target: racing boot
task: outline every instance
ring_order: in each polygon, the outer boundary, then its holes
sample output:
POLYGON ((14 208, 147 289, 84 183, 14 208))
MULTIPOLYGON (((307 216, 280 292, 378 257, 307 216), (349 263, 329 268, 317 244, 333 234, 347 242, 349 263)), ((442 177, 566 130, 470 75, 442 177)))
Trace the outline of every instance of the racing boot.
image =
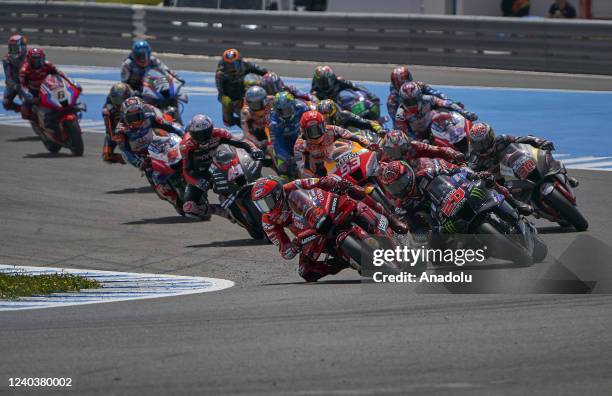
POLYGON ((534 208, 530 205, 519 200, 515 198, 510 194, 506 197, 505 197, 509 204, 515 208, 518 212, 520 214, 523 216, 528 216, 534 213, 534 208))
POLYGON ((120 154, 116 153, 103 153, 102 157, 104 162, 111 164, 115 163, 124 164, 125 164, 125 162, 123 158, 120 154))

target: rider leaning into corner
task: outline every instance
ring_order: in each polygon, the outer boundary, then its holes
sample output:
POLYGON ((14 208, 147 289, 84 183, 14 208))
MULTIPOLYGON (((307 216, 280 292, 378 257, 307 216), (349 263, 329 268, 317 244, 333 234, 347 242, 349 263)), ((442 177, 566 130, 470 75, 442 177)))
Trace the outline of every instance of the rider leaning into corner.
POLYGON ((134 94, 131 88, 126 83, 116 83, 111 88, 102 110, 102 115, 104 122, 106 132, 102 152, 102 158, 104 162, 111 163, 119 163, 124 164, 125 162, 120 154, 114 152, 117 144, 112 138, 114 132, 121 119, 121 106, 125 100, 135 95, 134 94))
POLYGON ((404 132, 397 130, 393 130, 386 133, 381 139, 379 143, 381 150, 381 156, 380 161, 385 162, 396 160, 402 160, 409 161, 415 159, 424 157, 431 158, 441 158, 452 162, 461 163, 466 161, 465 156, 460 152, 448 147, 439 147, 409 138, 404 132))
POLYGON ((303 114, 300 121, 301 137, 298 138, 294 146, 294 157, 301 177, 306 177, 325 176, 327 173, 324 166, 324 161, 330 157, 335 147, 334 142, 339 139, 355 142, 366 148, 376 152, 379 148, 378 145, 370 142, 369 140, 362 136, 357 135, 347 130, 334 125, 327 124, 322 114, 315 110, 311 110, 303 114))
MULTIPOLYGON (((505 184, 503 178, 500 174, 500 159, 501 153, 512 143, 527 144, 543 150, 554 150, 554 146, 552 142, 545 139, 536 137, 531 135, 519 137, 504 134, 500 135, 496 135, 493 128, 488 123, 477 123, 472 126, 469 135, 469 158, 468 162, 471 167, 478 171, 486 171, 494 175, 498 184, 505 184)), ((578 186, 578 180, 568 175, 567 177, 569 183, 573 188, 578 186)), ((519 200, 514 200, 513 205, 521 203, 519 200)))
POLYGON ((314 73, 311 86, 311 93, 320 100, 329 99, 336 100, 338 95, 342 90, 349 89, 363 92, 370 100, 376 103, 380 103, 380 99, 366 88, 342 77, 336 75, 334 71, 331 67, 326 65, 327 66, 317 66, 314 73))
POLYGON ((419 85, 415 81, 404 82, 400 89, 400 105, 395 118, 395 122, 396 128, 419 140, 428 139, 432 120, 432 110, 437 109, 446 109, 458 112, 470 121, 474 121, 478 118, 475 114, 464 109, 456 103, 433 96, 429 95, 424 95, 419 85))
POLYGON ((245 76, 251 73, 262 76, 268 72, 266 68, 261 67, 254 63, 243 59, 237 49, 232 48, 224 51, 222 58, 219 62, 215 74, 215 81, 218 94, 218 99, 222 105, 223 121, 226 126, 240 125, 240 118, 234 115, 234 102, 241 101, 244 95, 244 86, 243 81, 245 76))
POLYGON ((129 55, 123 62, 121 66, 121 81, 129 85, 133 90, 137 92, 142 90, 142 80, 146 73, 151 70, 157 70, 162 73, 170 75, 183 83, 185 82, 173 71, 160 60, 152 54, 152 50, 150 45, 146 40, 135 41, 129 55))
MULTIPOLYGON (((302 223, 294 219, 291 204, 299 204, 299 202, 292 202, 292 192, 298 189, 309 189, 318 188, 330 192, 341 194, 348 193, 351 198, 358 200, 357 210, 368 220, 371 226, 375 228, 377 223, 372 211, 390 217, 382 206, 371 198, 362 187, 352 185, 350 182, 334 175, 321 178, 300 179, 284 184, 280 178, 270 177, 259 179, 252 188, 251 197, 254 203, 263 214, 262 219, 263 228, 269 240, 279 248, 280 253, 283 258, 289 260, 295 257, 301 250, 301 244, 297 237, 292 240, 284 229, 288 227, 292 234, 297 235, 302 231, 301 227, 302 223)), ((336 274, 348 266, 344 260, 332 257, 322 261, 315 261, 304 255, 300 255, 298 273, 308 282, 313 282, 327 275, 336 274)), ((407 233, 407 227, 401 222, 396 220, 395 222, 390 221, 390 225, 397 233, 407 233)), ((365 230, 371 232, 374 230, 365 230)))
MULTIPOLYGON (((392 70, 390 79, 389 94, 387 101, 387 107, 389 115, 393 121, 395 127, 395 117, 400 104, 400 88, 405 82, 414 81, 425 95, 429 95, 444 100, 450 100, 444 93, 421 81, 415 81, 412 74, 406 65, 396 67, 392 70)), ((463 107, 462 103, 455 102, 461 107, 463 107)))
POLYGON ((151 163, 148 153, 148 148, 156 133, 154 129, 176 134, 182 137, 183 131, 179 126, 165 120, 159 110, 152 106, 144 103, 139 97, 132 97, 125 100, 121 107, 121 120, 118 124, 113 134, 113 139, 118 145, 122 153, 124 160, 151 176, 149 179, 154 189, 160 198, 169 202, 176 208, 178 198, 174 190, 163 184, 158 182, 154 174, 151 170, 151 163))
POLYGON ((296 99, 301 100, 305 102, 314 102, 317 100, 315 96, 307 92, 303 92, 296 87, 292 85, 286 85, 283 81, 276 73, 272 72, 267 72, 262 78, 261 87, 265 89, 268 95, 274 96, 281 92, 287 92, 292 94, 296 99))
POLYGON ((354 128, 361 130, 370 130, 378 133, 378 132, 382 131, 382 127, 378 122, 366 119, 363 118, 347 110, 340 109, 336 103, 331 99, 326 99, 318 102, 316 109, 324 116, 327 123, 329 124, 338 126, 345 129, 354 128))
MULTIPOLYGON (((39 99, 40 87, 44 79, 50 74, 56 74, 69 81, 68 77, 62 72, 52 63, 46 60, 46 56, 43 50, 39 48, 30 48, 27 53, 27 57, 22 66, 19 73, 19 77, 21 89, 21 96, 23 100, 21 110, 23 118, 28 119, 33 119, 32 106, 38 104, 39 99)), ((44 120, 45 126, 50 126, 49 117, 52 115, 52 111, 45 109, 39 110, 44 112, 44 120)), ((80 91, 81 89, 79 84, 73 83, 80 91)))
POLYGON ((188 125, 180 147, 183 159, 183 176, 188 184, 185 193, 183 209, 186 216, 200 220, 210 220, 212 213, 227 218, 227 212, 219 205, 209 204, 207 196, 212 176, 210 170, 214 154, 219 145, 226 144, 247 150, 256 161, 264 159, 264 153, 248 140, 243 141, 235 139, 227 129, 215 128, 210 117, 198 113, 192 119, 188 125))
POLYGON ((8 41, 8 52, 2 59, 3 68, 5 77, 5 85, 2 104, 5 110, 11 110, 17 112, 21 112, 21 106, 14 102, 15 98, 20 94, 20 87, 19 72, 26 58, 27 52, 27 40, 25 36, 19 35, 12 35, 8 41))
POLYGON ((273 97, 267 95, 266 91, 261 86, 252 86, 246 90, 244 104, 240 113, 241 119, 241 125, 244 137, 254 143, 260 149, 266 151, 268 146, 266 130, 269 126, 269 118, 272 106, 273 97))

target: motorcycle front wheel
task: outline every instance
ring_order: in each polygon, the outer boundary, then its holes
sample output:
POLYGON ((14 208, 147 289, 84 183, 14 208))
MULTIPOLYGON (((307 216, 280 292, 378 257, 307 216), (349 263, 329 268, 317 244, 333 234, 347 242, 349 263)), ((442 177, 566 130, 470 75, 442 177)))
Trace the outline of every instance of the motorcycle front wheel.
POLYGON ((578 231, 583 231, 587 230, 589 225, 588 222, 580 212, 576 206, 570 202, 555 188, 550 194, 545 197, 546 202, 559 213, 560 217, 570 223, 578 231))
POLYGON ((513 261, 516 264, 522 266, 529 266, 533 264, 534 260, 530 253, 522 246, 518 243, 511 240, 508 235, 501 232, 488 222, 484 222, 478 226, 477 233, 483 235, 487 244, 487 249, 492 256, 513 261), (489 243, 494 246, 488 246, 489 243))
POLYGON ((64 122, 64 127, 68 135, 69 139, 69 148, 74 156, 83 156, 84 150, 84 144, 81 129, 78 120, 72 120, 64 122))

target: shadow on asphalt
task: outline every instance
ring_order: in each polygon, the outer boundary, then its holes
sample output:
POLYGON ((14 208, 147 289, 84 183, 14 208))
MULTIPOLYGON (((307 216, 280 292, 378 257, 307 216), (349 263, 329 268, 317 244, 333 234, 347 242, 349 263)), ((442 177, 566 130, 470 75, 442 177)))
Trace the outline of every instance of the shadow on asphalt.
POLYGON ((185 247, 192 248, 198 248, 221 247, 229 247, 252 246, 267 245, 270 243, 266 240, 257 240, 250 238, 243 238, 245 239, 240 239, 220 241, 215 241, 205 244, 189 245, 185 247))
POLYGON ((143 193, 152 193, 155 191, 149 186, 142 186, 144 187, 132 188, 127 188, 119 190, 116 190, 106 191, 106 194, 122 194, 143 193))
POLYGON ((195 221, 188 218, 177 215, 171 216, 156 218, 144 219, 121 223, 121 225, 138 225, 155 224, 160 225, 169 224, 190 223, 195 221))
POLYGON ((23 158, 25 159, 56 158, 64 158, 75 157, 71 154, 63 152, 56 153, 42 152, 44 153, 30 154, 24 155, 23 158))
POLYGON ((579 232, 577 231, 571 226, 563 226, 557 225, 559 226, 555 226, 537 227, 537 229, 539 234, 552 234, 571 233, 575 233, 579 232))
POLYGON ((271 283, 263 284, 260 286, 273 286, 296 285, 305 285, 309 286, 314 285, 335 285, 354 284, 369 283, 366 278, 362 279, 341 279, 333 280, 335 279, 321 280, 314 282, 299 281, 293 282, 287 282, 271 283))
POLYGON ((26 136, 24 137, 15 138, 11 139, 7 139, 6 142, 23 142, 38 141, 41 139, 37 136, 26 136))

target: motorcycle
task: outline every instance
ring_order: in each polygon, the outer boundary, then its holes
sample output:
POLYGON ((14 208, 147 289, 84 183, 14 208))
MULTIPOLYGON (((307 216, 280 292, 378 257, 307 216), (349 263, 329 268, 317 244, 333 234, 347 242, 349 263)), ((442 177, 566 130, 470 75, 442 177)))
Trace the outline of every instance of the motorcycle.
POLYGON ((345 89, 339 92, 335 101, 342 109, 347 110, 363 118, 381 122, 381 126, 387 119, 381 119, 380 108, 380 103, 372 100, 363 92, 358 90, 345 89))
POLYGON ((165 114, 170 114, 174 120, 182 124, 181 116, 183 109, 183 105, 188 102, 188 96, 181 91, 185 83, 168 74, 165 74, 158 70, 152 69, 146 73, 143 79, 143 85, 140 95, 145 102, 159 108, 165 114))
POLYGON ((472 122, 468 120, 459 113, 452 111, 447 111, 433 110, 431 129, 431 136, 430 140, 433 145, 441 147, 450 147, 466 155, 468 154, 468 142, 469 132, 472 126, 472 122))
POLYGON ((233 220, 246 229, 252 239, 261 240, 267 239, 262 227, 260 212, 250 198, 251 187, 257 179, 261 177, 262 163, 253 159, 248 152, 242 149, 223 144, 218 147, 213 157, 213 162, 210 168, 213 191, 219 196, 221 207, 227 211, 233 220))
MULTIPOLYGON (((357 202, 346 195, 339 195, 316 188, 311 190, 298 189, 290 193, 289 198, 290 206, 293 212, 294 221, 301 225, 297 228, 304 229, 296 236, 302 247, 302 254, 308 256, 312 261, 317 261, 322 254, 341 259, 361 274, 367 269, 371 269, 373 253, 375 249, 392 249, 397 245, 394 241, 394 232, 390 229, 388 219, 377 213, 372 213, 372 217, 376 219, 377 225, 375 233, 371 234, 366 231, 368 220, 357 209, 357 202)), ((388 271, 397 272, 397 266, 391 262, 385 262, 383 266, 388 271)))
POLYGON ((155 135, 148 147, 149 158, 151 161, 151 170, 145 173, 150 183, 163 184, 168 188, 175 192, 177 197, 175 209, 181 216, 185 215, 183 210, 184 196, 186 184, 182 174, 182 156, 180 149, 181 137, 175 134, 171 133, 169 134, 155 135))
POLYGON ((457 249, 465 240, 458 234, 463 234, 468 237, 469 242, 477 242, 479 247, 487 246, 488 254, 495 257, 510 260, 519 265, 530 265, 535 262, 541 262, 547 256, 547 247, 538 236, 536 227, 524 218, 496 191, 487 187, 484 179, 471 180, 465 171, 451 175, 438 175, 425 188, 430 204, 430 216, 434 230, 432 240, 433 245, 439 244, 457 249))
POLYGON ((517 199, 530 204, 535 208, 535 217, 542 217, 562 225, 573 225, 577 231, 585 231, 588 227, 588 222, 577 208, 576 199, 567 177, 567 172, 563 164, 554 158, 550 151, 537 148, 527 144, 512 143, 501 153, 500 162, 500 175, 504 177, 506 186, 517 199))
POLYGON ((33 117, 30 121, 33 130, 38 135, 49 152, 56 153, 63 147, 68 148, 74 156, 82 156, 84 152, 84 145, 79 121, 82 112, 86 111, 86 105, 78 101, 81 94, 81 88, 70 81, 54 74, 50 74, 41 82, 38 104, 33 105, 33 117))

